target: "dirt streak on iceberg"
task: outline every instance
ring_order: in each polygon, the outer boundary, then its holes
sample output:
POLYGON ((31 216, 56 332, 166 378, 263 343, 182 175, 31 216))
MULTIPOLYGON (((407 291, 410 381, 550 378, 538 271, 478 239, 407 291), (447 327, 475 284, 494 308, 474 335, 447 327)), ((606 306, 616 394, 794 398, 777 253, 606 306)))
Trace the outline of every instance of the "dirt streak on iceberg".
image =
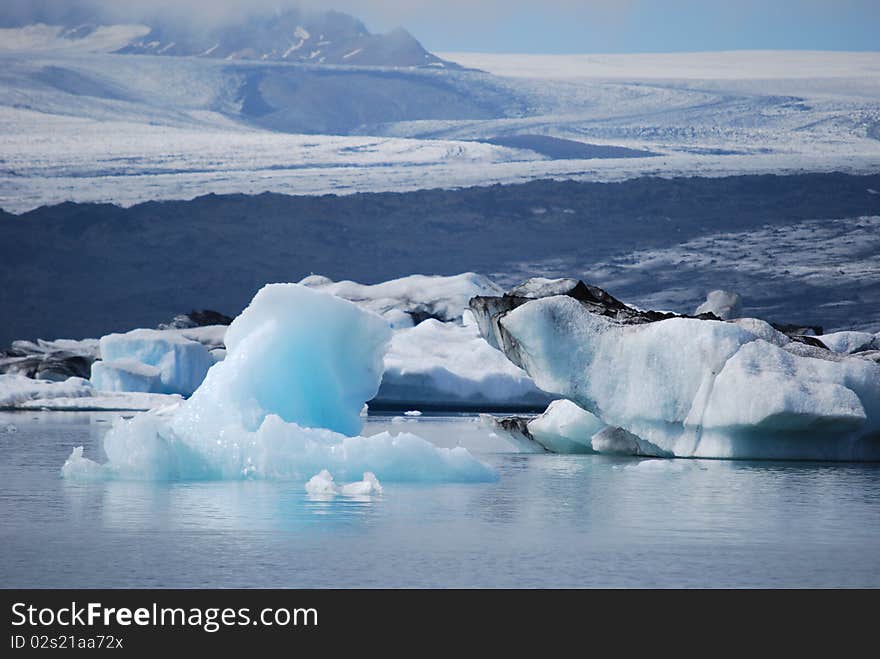
POLYGON ((391 334, 388 323, 377 315, 331 295, 296 284, 270 284, 260 290, 246 310, 232 323, 226 335, 227 359, 211 367, 204 381, 187 402, 115 422, 103 441, 108 461, 103 465, 83 457, 82 447, 75 449, 61 470, 64 478, 85 479, 113 478, 155 480, 268 478, 305 480, 324 469, 341 481, 355 480, 370 471, 383 481, 492 481, 497 475, 463 448, 441 449, 414 435, 384 433, 369 437, 357 436, 362 426, 360 410, 376 394, 383 374, 383 356, 391 334))

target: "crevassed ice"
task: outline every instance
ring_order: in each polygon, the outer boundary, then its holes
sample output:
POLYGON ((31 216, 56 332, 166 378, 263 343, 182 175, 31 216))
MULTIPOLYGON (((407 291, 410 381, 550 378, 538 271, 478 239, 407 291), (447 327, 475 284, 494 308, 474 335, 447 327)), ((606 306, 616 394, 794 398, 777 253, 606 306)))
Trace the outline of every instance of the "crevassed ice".
POLYGON ((360 412, 365 402, 375 395, 382 377, 384 351, 391 334, 387 323, 377 315, 331 295, 296 284, 270 284, 260 290, 246 310, 233 323, 226 334, 227 358, 211 367, 201 387, 184 403, 116 422, 103 440, 108 462, 100 466, 75 449, 61 471, 66 478, 117 478, 158 480, 263 478, 306 479, 324 469, 343 482, 354 480, 371 471, 381 481, 489 481, 496 477, 493 471, 462 448, 440 449, 412 434, 357 436, 362 424, 360 412))

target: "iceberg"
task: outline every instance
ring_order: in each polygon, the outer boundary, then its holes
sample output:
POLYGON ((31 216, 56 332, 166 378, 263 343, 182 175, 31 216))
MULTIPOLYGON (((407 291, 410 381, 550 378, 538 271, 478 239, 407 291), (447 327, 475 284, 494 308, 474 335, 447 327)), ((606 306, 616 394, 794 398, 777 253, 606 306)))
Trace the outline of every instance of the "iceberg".
POLYGON ((14 409, 22 407, 33 401, 46 401, 56 398, 65 398, 70 399, 94 396, 94 390, 89 381, 82 378, 73 377, 61 382, 34 379, 18 374, 0 374, 0 409, 14 409))
POLYGON ((325 469, 341 481, 350 481, 369 472, 384 481, 492 481, 496 473, 463 448, 441 449, 414 435, 383 433, 368 437, 357 436, 362 427, 361 409, 377 392, 383 371, 383 355, 391 333, 387 322, 379 316, 340 298, 297 284, 271 284, 263 287, 226 332, 226 358, 211 367, 202 383, 189 399, 179 404, 116 421, 103 440, 108 461, 100 466, 75 449, 61 470, 65 478, 108 478, 158 480, 233 479, 305 479, 325 469))
POLYGON ((598 418, 567 399, 557 399, 550 404, 544 413, 534 418, 518 417, 508 417, 492 418, 493 426, 518 449, 523 452, 548 452, 558 454, 583 454, 596 453, 634 456, 671 457, 670 453, 618 427, 607 426, 598 418))
POLYGON ((363 496, 378 495, 383 493, 383 488, 373 472, 365 472, 361 481, 340 485, 336 483, 330 472, 325 469, 314 476, 306 483, 305 490, 311 495, 319 497, 326 497, 338 495, 353 496, 363 496))
POLYGON ((740 295, 734 292, 719 290, 714 290, 709 292, 705 301, 695 310, 695 315, 707 314, 710 313, 722 320, 728 320, 739 318, 742 314, 742 299, 740 295))
POLYGON ((827 351, 812 337, 788 336, 759 320, 729 322, 618 308, 606 292, 589 287, 589 300, 563 294, 535 299, 476 300, 470 304, 477 311, 503 309, 482 319, 481 327, 492 333, 510 359, 529 373, 541 389, 569 399, 613 428, 619 428, 667 454, 682 457, 880 460, 880 364, 827 351))
POLYGON ((181 396, 150 393, 101 392, 95 389, 91 382, 82 378, 72 377, 62 381, 53 381, 34 379, 18 374, 0 374, 0 409, 25 410, 90 411, 136 411, 153 409, 182 401, 181 396))
POLYGON ((590 438, 606 426, 596 416, 582 409, 567 399, 559 399, 551 402, 544 413, 533 418, 521 417, 508 417, 492 418, 494 427, 517 448, 522 452, 545 452, 565 454, 594 453, 590 438))
POLYGON ((35 379, 61 381, 74 377, 88 378, 92 362, 99 357, 98 341, 94 339, 75 340, 65 339, 50 341, 39 339, 35 342, 23 340, 14 341, 8 350, 0 351, 0 373, 19 374, 35 379))
POLYGON ((112 361, 97 361, 92 364, 90 381, 96 389, 109 392, 131 392, 162 393, 163 385, 161 378, 162 372, 158 367, 131 359, 120 359, 112 361))
MULTIPOLYGON (((430 409, 541 410, 553 399, 536 387, 531 378, 483 340, 467 306, 472 295, 500 293, 501 289, 482 275, 466 273, 449 277, 415 275, 370 286, 347 281, 337 282, 315 275, 305 278, 301 285, 348 300, 383 317, 394 331, 385 360, 385 375, 380 390, 371 402, 376 409, 423 407, 430 409)), ((30 375, 52 372, 60 377, 79 374, 89 379, 97 390, 107 393, 133 392, 191 394, 202 382, 210 367, 226 358, 226 324, 205 325, 197 323, 227 321, 227 317, 212 311, 193 311, 155 329, 141 329, 84 341, 16 342, 17 352, 7 358, 0 357, 0 369, 30 375)))
POLYGON ((190 395, 199 387, 215 360, 205 345, 184 335, 183 331, 137 329, 123 334, 116 333, 103 336, 99 342, 102 361, 92 364, 91 379, 96 388, 108 391, 153 391, 159 393, 190 395), (148 369, 135 367, 135 363, 154 368, 148 369))
POLYGON ((829 349, 835 352, 845 354, 856 354, 876 350, 880 350, 880 335, 876 336, 870 333, 855 331, 840 331, 815 337, 824 344, 829 349))
POLYGON ((417 325, 424 320, 431 318, 444 322, 461 322, 463 313, 472 297, 484 295, 501 295, 502 289, 485 276, 470 272, 452 276, 437 276, 413 275, 372 285, 366 285, 350 281, 334 282, 329 278, 313 274, 300 281, 302 285, 322 291, 353 302, 382 316, 396 329, 417 325))
POLYGON ((539 389, 524 371, 510 362, 500 351, 490 346, 480 335, 475 323, 466 319, 472 315, 466 311, 465 324, 445 323, 432 319, 426 320, 414 327, 394 331, 385 360, 385 371, 378 394, 371 405, 375 407, 409 408, 419 406, 453 409, 543 409, 552 398, 539 389))

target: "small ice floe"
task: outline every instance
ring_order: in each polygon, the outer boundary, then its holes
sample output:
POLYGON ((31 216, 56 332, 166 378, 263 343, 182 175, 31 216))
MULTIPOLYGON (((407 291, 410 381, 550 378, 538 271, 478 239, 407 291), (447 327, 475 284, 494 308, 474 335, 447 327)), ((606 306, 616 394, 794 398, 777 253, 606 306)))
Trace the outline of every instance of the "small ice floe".
POLYGON ((8 433, 14 433, 18 431, 18 429, 15 425, 11 424, 10 424, 5 427, 5 432, 8 433))
POLYGON ((411 410, 405 412, 404 415, 410 417, 418 417, 422 415, 422 412, 418 410, 411 410))
POLYGON ((305 486, 307 493, 314 496, 333 496, 337 495, 354 496, 366 496, 382 494, 383 489, 376 476, 371 472, 365 472, 361 481, 340 485, 335 482, 333 477, 328 470, 324 469, 310 479, 305 486))

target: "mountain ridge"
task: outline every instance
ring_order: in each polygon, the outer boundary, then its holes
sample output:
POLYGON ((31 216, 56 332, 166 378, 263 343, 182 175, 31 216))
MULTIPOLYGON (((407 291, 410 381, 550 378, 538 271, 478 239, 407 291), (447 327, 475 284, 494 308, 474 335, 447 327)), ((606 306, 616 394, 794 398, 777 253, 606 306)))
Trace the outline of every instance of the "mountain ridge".
MULTIPOLYGON (((255 13, 234 21, 222 21, 212 25, 161 16, 135 21, 144 28, 140 33, 109 51, 116 54, 197 57, 231 60, 261 61, 360 66, 461 68, 427 51, 415 37, 401 26, 383 34, 371 33, 360 19, 338 11, 308 11, 289 9, 283 12, 255 13)), ((55 17, 34 13, 32 20, 21 18, 15 21, 0 19, 0 27, 16 29, 49 26, 58 28, 56 37, 60 42, 73 44, 83 41, 100 30, 132 23, 79 13, 62 14, 55 17)))

